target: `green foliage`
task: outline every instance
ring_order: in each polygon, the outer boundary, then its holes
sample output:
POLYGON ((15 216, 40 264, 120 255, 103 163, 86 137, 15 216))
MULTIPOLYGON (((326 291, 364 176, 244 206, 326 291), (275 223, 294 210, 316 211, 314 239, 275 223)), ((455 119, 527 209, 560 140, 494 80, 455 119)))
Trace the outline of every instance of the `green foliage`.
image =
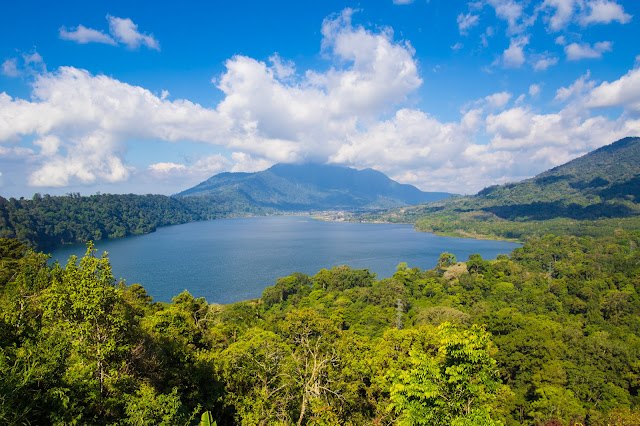
POLYGON ((143 383, 135 394, 128 397, 125 410, 127 417, 124 424, 138 426, 155 425, 162 426, 183 425, 188 423, 188 417, 182 411, 182 405, 178 392, 178 388, 174 387, 170 394, 157 394, 155 390, 149 385, 143 383))
POLYGON ((439 328, 439 347, 437 355, 426 353, 416 348, 411 351, 411 368, 407 370, 392 370, 393 384, 390 391, 392 403, 389 407, 401 414, 399 423, 403 425, 437 425, 441 424, 480 425, 491 425, 500 424, 490 419, 491 402, 494 398, 499 384, 496 372, 496 362, 490 355, 490 336, 480 327, 474 326, 469 330, 460 331, 445 322, 439 328))
POLYGON ((197 416, 210 409, 210 421, 219 424, 311 425, 316 424, 508 424, 637 424, 640 402, 640 231, 618 229, 600 237, 552 236, 531 239, 511 254, 491 261, 472 254, 466 262, 457 262, 446 252, 438 269, 425 271, 401 263, 393 277, 379 280, 368 271, 339 266, 310 277, 297 273, 278 279, 259 299, 225 306, 213 305, 184 291, 167 304, 156 304, 141 286, 115 282, 107 257, 98 257, 90 244, 86 255, 65 265, 47 265, 48 256, 33 252, 14 240, 0 240, 0 424, 198 424, 197 416), (404 329, 396 329, 400 317, 404 329))
POLYGON ((153 232, 157 227, 225 217, 261 213, 261 209, 253 208, 231 196, 224 195, 180 198, 157 195, 123 195, 101 194, 83 197, 78 194, 70 194, 66 196, 54 196, 35 194, 32 200, 12 198, 8 200, 0 197, 0 238, 17 238, 32 248, 43 250, 49 250, 64 244, 76 243, 153 232))

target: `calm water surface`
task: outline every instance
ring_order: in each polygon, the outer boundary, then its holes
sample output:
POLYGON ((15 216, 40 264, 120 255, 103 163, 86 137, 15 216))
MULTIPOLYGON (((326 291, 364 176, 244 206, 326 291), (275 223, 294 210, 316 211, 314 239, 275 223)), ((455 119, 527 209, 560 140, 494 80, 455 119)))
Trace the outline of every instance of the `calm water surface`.
MULTIPOLYGON (((354 269, 367 268, 382 278, 391 277, 400 262, 406 262, 411 267, 426 269, 434 268, 442 252, 451 252, 461 261, 465 261, 471 253, 480 253, 484 259, 493 259, 500 254, 507 254, 520 245, 515 243, 443 237, 417 231, 410 225, 384 224, 367 224, 319 221, 306 217, 280 216, 218 220, 192 223, 161 228, 150 234, 96 242, 97 253, 108 252, 114 276, 126 279, 127 284, 141 283, 156 301, 168 302, 175 296, 187 288, 194 297, 205 297, 207 301, 225 304, 260 297, 264 288, 274 284, 277 278, 297 271, 313 275, 321 269, 339 265, 348 265, 354 269)), ((52 252, 52 257, 64 264, 72 254, 82 256, 86 250, 85 244, 65 247, 52 252)))

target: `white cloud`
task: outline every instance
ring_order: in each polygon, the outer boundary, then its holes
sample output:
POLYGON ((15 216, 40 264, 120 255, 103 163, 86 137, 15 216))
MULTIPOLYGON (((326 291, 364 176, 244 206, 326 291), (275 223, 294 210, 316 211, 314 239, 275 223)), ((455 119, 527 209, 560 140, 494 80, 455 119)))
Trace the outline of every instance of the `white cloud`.
POLYGON ((559 88, 556 92, 555 101, 565 101, 571 98, 580 98, 589 91, 595 86, 595 81, 589 80, 590 76, 590 72, 588 72, 579 78, 572 84, 568 87, 559 88))
POLYGON ((493 27, 489 26, 481 36, 481 43, 484 47, 488 47, 488 42, 489 38, 493 36, 495 33, 495 31, 493 27))
POLYGON ((546 53, 542 55, 536 55, 536 59, 534 60, 533 67, 534 71, 543 71, 547 69, 552 66, 556 65, 559 62, 557 57, 548 56, 546 53))
POLYGON ((148 168, 151 172, 158 174, 169 174, 175 172, 183 172, 188 168, 184 165, 171 162, 160 162, 162 163, 157 163, 149 165, 148 168))
POLYGON ((230 160, 220 154, 200 158, 192 163, 182 164, 171 162, 162 162, 149 165, 147 169, 156 177, 172 177, 191 176, 201 180, 229 169, 232 165, 230 160))
POLYGON ((36 146, 40 148, 40 155, 47 157, 51 157, 57 154, 62 143, 62 141, 56 136, 52 135, 48 135, 36 140, 32 143, 36 146))
POLYGON ((493 94, 485 97, 486 102, 493 108, 503 108, 508 102, 511 98, 513 94, 506 92, 502 92, 493 94))
POLYGON ((620 119, 613 121, 601 116, 591 117, 586 110, 569 107, 556 113, 544 114, 536 114, 527 108, 518 107, 487 117, 487 131, 492 137, 489 148, 493 151, 505 151, 528 156, 540 169, 544 169, 544 164, 549 167, 564 163, 569 159, 631 134, 636 134, 640 128, 640 120, 630 120, 620 119), (556 156, 559 152, 563 155, 556 156))
POLYGON ((1 67, 2 73, 3 74, 10 77, 16 77, 20 75, 20 71, 18 69, 17 62, 17 58, 11 58, 4 61, 1 67))
POLYGON ((17 77, 23 75, 34 76, 46 71, 46 65, 42 57, 35 49, 32 53, 22 52, 19 57, 6 59, 0 67, 2 74, 11 77, 17 77))
POLYGON ((257 158, 250 155, 244 152, 232 152, 232 158, 235 164, 231 170, 233 172, 253 172, 265 170, 275 164, 275 162, 262 158, 257 158))
POLYGON ((578 5, 576 0, 546 0, 538 7, 543 10, 548 9, 552 9, 556 11, 548 18, 549 28, 552 31, 559 31, 567 27, 571 21, 578 5))
MULTIPOLYGON (((627 113, 617 119, 590 115, 591 107, 623 106, 628 113, 636 112, 638 77, 633 71, 613 82, 596 86, 587 75, 555 93, 558 101, 570 101, 558 111, 541 115, 528 106, 523 93, 514 102, 511 92, 490 93, 467 106, 458 120, 442 121, 422 111, 407 106, 422 83, 413 49, 408 43, 395 41, 391 29, 370 30, 351 24, 351 9, 326 19, 322 26, 322 51, 329 64, 325 71, 297 70, 295 64, 274 54, 267 63, 245 56, 234 56, 225 63, 226 71, 214 80, 224 97, 215 108, 206 108, 183 99, 169 100, 168 92, 157 93, 104 76, 66 66, 35 78, 31 99, 14 99, 0 92, 0 154, 17 155, 16 149, 22 149, 22 161, 29 166, 31 185, 60 186, 116 182, 134 178, 166 183, 189 182, 223 171, 260 171, 275 163, 309 160, 342 164, 359 168, 374 167, 403 182, 411 182, 426 190, 475 191, 489 184, 526 177, 629 134, 639 134, 640 120, 632 120, 627 113), (163 161, 136 170, 126 163, 127 146, 132 140, 204 143, 222 147, 225 156, 218 154, 192 161, 163 161), (18 146, 30 143, 33 149, 18 146)), ((522 51, 529 41, 527 36, 512 37, 513 56, 505 55, 501 60, 517 66, 545 59, 522 51)), ((527 93, 533 98, 540 93, 540 86, 531 84, 527 93)))
POLYGON ((601 58, 603 53, 606 52, 611 51, 612 47, 612 43, 608 41, 594 43, 593 47, 587 43, 571 43, 564 48, 568 60, 592 59, 597 58, 601 58))
POLYGON ((631 20, 631 15, 625 13, 623 7, 614 1, 606 0, 545 0, 536 10, 543 13, 551 11, 550 15, 545 15, 545 19, 548 24, 548 29, 553 32, 564 30, 573 22, 576 22, 583 26, 594 24, 608 24, 615 21, 625 24, 631 20))
POLYGON ((107 133, 99 131, 95 131, 73 144, 73 149, 67 149, 67 155, 56 155, 46 159, 41 167, 29 176, 29 185, 34 186, 43 186, 56 187, 67 186, 73 178, 84 184, 94 183, 98 180, 109 182, 117 182, 125 180, 129 177, 131 169, 124 165, 122 159, 116 153, 122 148, 116 139, 107 133))
POLYGON ((76 28, 69 31, 63 25, 59 30, 59 39, 74 41, 81 44, 94 43, 92 42, 112 45, 116 45, 115 40, 110 36, 100 31, 86 27, 82 25, 78 25, 76 28))
POLYGON ((124 44, 133 49, 143 45, 156 50, 160 50, 159 42, 151 35, 143 34, 138 31, 138 27, 130 18, 120 18, 109 15, 107 16, 110 32, 117 41, 124 44))
POLYGON ((587 106, 592 107, 608 107, 621 106, 636 113, 640 113, 640 68, 635 68, 617 80, 610 82, 604 82, 598 86, 592 89, 587 98, 587 106))
POLYGON ((410 4, 414 2, 414 0, 393 0, 393 3, 397 5, 403 5, 410 4))
POLYGON ((631 21, 632 16, 624 12, 624 10, 622 6, 613 1, 605 0, 593 0, 586 3, 586 12, 580 19, 580 23, 583 25, 598 24, 608 24, 615 21, 625 24, 631 21))
POLYGON ((479 16, 469 13, 465 15, 460 13, 457 18, 457 21, 460 34, 464 35, 468 34, 468 30, 478 24, 479 16))
POLYGON ((523 37, 512 38, 510 42, 510 46, 503 53, 503 63, 505 67, 513 68, 517 68, 521 66, 525 61, 524 48, 529 42, 529 36, 521 36, 523 37))
POLYGON ((86 71, 63 66, 55 72, 41 74, 34 82, 32 100, 13 99, 4 93, 0 94, 0 142, 35 135, 41 139, 51 136, 60 141, 59 149, 54 156, 41 154, 42 164, 29 181, 35 186, 49 182, 61 186, 74 181, 87 183, 105 180, 127 179, 131 171, 125 163, 126 142, 129 138, 174 141, 187 140, 218 145, 238 154, 231 158, 243 169, 284 161, 310 160, 325 161, 349 135, 377 120, 379 115, 402 103, 422 83, 410 44, 394 42, 391 30, 385 29, 376 33, 351 25, 351 10, 327 19, 322 26, 324 52, 335 60, 335 65, 323 73, 311 72, 296 74, 294 64, 273 56, 271 66, 244 56, 236 56, 226 62, 227 71, 216 81, 225 96, 215 109, 208 109, 184 100, 169 101, 164 93, 158 96, 143 88, 129 85, 106 76, 93 76, 86 71), (86 161, 81 161, 95 146, 95 140, 103 140, 99 156, 92 156, 86 161))
POLYGON ((495 11, 497 17, 507 22, 508 25, 507 34, 510 35, 522 33, 526 28, 532 25, 535 21, 535 16, 527 16, 524 12, 524 3, 511 0, 486 0, 488 5, 490 5, 495 11))
POLYGON ((68 30, 63 25, 59 30, 59 39, 74 41, 81 44, 94 43, 101 43, 115 46, 119 43, 126 45, 128 48, 133 49, 143 46, 160 51, 160 45, 158 41, 151 35, 139 32, 138 27, 130 18, 121 18, 108 15, 105 18, 108 20, 110 35, 98 30, 79 25, 72 30, 68 30))
POLYGON ((465 46, 460 42, 458 42, 452 46, 451 47, 452 50, 456 51, 461 49, 465 46))
POLYGON ((68 67, 62 67, 55 73, 42 74, 33 84, 33 101, 13 99, 4 93, 0 93, 0 142, 18 139, 30 135, 38 136, 35 145, 40 147, 41 166, 30 176, 29 184, 39 186, 65 186, 75 181, 87 184, 98 181, 114 182, 125 180, 130 176, 130 169, 124 163, 125 146, 124 141, 128 138, 157 139, 172 141, 185 140, 218 143, 229 127, 226 120, 213 110, 208 110, 184 100, 164 101, 142 88, 128 85, 105 76, 92 76, 88 72, 68 67))
POLYGON ((535 97, 541 92, 541 88, 540 85, 536 84, 531 84, 529 87, 529 88, 528 92, 531 97, 535 97))

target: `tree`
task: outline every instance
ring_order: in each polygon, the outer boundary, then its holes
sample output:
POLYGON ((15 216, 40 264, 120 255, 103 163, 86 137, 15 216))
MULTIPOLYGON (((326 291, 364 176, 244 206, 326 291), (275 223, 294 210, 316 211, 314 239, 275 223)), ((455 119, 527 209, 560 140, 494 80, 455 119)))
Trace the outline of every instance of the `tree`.
POLYGON ((444 271, 445 270, 450 266, 454 265, 457 261, 455 255, 447 252, 445 252, 440 255, 436 269, 440 271, 444 271))
POLYGON ((400 415, 400 425, 494 425, 499 423, 492 420, 490 416, 490 403, 498 389, 499 384, 496 369, 496 362, 490 355, 491 346, 490 335, 482 328, 474 324, 470 330, 460 330, 447 322, 438 327, 440 342, 438 353, 434 356, 417 348, 411 351, 411 368, 407 370, 395 370, 391 372, 393 383, 391 390, 392 409, 400 415))
MULTIPOLYGON (((135 326, 128 321, 126 307, 121 296, 122 290, 115 288, 116 282, 111 272, 111 267, 105 252, 99 259, 95 255, 96 249, 89 242, 86 254, 78 263, 75 256, 70 259, 65 269, 54 270, 51 286, 43 293, 43 321, 50 331, 68 342, 70 353, 65 374, 66 385, 78 394, 72 396, 73 400, 84 400, 85 409, 77 408, 90 416, 102 416, 112 402, 117 404, 121 401, 109 401, 109 396, 124 376, 126 357, 129 348, 126 336, 135 326)), ((73 410, 69 410, 69 415, 73 415, 73 410)))

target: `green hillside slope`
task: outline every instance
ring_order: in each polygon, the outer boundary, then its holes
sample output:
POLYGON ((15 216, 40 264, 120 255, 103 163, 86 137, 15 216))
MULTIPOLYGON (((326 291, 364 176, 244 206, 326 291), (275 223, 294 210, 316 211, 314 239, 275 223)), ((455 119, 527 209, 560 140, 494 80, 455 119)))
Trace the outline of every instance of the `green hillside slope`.
POLYGON ((452 235, 479 237, 520 239, 530 235, 543 235, 546 231, 558 234, 568 233, 592 235, 618 228, 632 229, 640 224, 640 138, 625 138, 522 182, 491 186, 482 190, 474 196, 454 197, 438 202, 391 210, 381 215, 362 215, 358 220, 379 220, 415 223, 418 229, 452 235))

